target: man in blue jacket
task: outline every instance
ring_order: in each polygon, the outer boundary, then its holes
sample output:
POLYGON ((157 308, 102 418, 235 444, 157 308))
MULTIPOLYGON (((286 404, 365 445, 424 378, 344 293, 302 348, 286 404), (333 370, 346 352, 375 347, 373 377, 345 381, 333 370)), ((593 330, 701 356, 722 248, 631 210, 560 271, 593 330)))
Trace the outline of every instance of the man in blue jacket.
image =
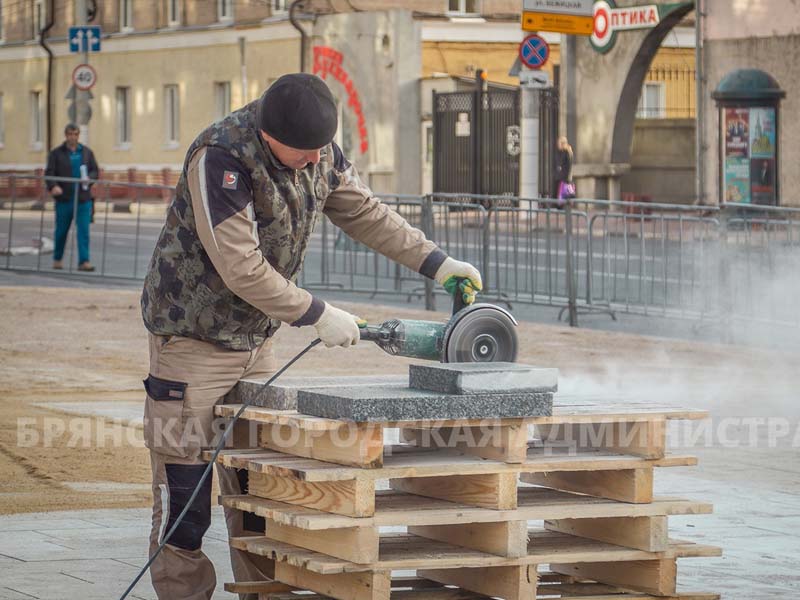
MULTIPOLYGON (((76 220, 79 260, 78 271, 95 271, 89 260, 89 228, 92 216, 93 203, 89 183, 68 183, 49 180, 45 183, 49 191, 56 201, 56 215, 53 269, 63 269, 62 259, 69 229, 74 215, 76 220)), ((77 125, 70 123, 65 128, 65 142, 49 153, 45 175, 49 177, 67 177, 89 179, 98 179, 98 168, 93 152, 86 146, 79 143, 80 130, 77 125)))

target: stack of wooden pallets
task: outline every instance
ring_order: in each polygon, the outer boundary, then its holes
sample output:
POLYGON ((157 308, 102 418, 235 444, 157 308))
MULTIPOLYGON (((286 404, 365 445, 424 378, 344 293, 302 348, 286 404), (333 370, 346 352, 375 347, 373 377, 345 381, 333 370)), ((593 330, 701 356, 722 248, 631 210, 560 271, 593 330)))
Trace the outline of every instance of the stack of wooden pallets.
MULTIPOLYGON (((296 411, 249 407, 242 416, 258 429, 259 449, 225 451, 218 459, 225 466, 249 470, 249 494, 222 498, 223 505, 264 517, 266 534, 230 540, 233 547, 274 560, 274 581, 227 584, 228 592, 257 592, 261 600, 290 600, 328 597, 344 600, 449 600, 493 597, 514 600, 554 597, 580 597, 584 600, 633 600, 653 597, 708 600, 718 595, 676 593, 677 558, 719 556, 720 549, 668 538, 667 516, 712 512, 710 504, 669 497, 653 497, 653 477, 655 468, 695 465, 696 458, 666 453, 666 423, 673 419, 703 419, 707 413, 629 402, 614 404, 558 398, 551 416, 519 419, 376 422, 362 423, 304 415, 296 411), (414 576, 392 577, 392 571, 417 572, 414 576), (319 594, 298 596, 298 589, 319 594)), ((230 418, 239 406, 218 406, 218 414, 230 418)))

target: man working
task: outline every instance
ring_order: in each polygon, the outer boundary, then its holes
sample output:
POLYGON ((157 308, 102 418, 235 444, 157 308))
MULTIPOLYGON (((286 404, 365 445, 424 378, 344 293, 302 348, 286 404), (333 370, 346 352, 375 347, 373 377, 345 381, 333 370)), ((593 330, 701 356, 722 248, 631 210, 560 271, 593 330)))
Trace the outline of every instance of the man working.
MULTIPOLYGON (((74 214, 76 222, 79 262, 78 271, 95 271, 90 262, 89 230, 92 214, 92 197, 89 183, 80 183, 68 184, 47 179, 46 184, 49 191, 56 201, 55 211, 56 215, 53 269, 63 269, 63 256, 68 233, 74 214)), ((97 179, 99 171, 93 152, 86 146, 79 143, 80 130, 77 125, 70 123, 65 128, 65 142, 49 153, 45 175, 49 177, 71 177, 77 179, 97 179)))
MULTIPOLYGON (((187 151, 185 166, 149 268, 142 297, 143 318, 149 333, 150 363, 145 410, 145 441, 151 452, 154 503, 150 549, 154 551, 187 503, 205 467, 201 452, 214 443, 214 408, 242 377, 265 378, 275 371, 271 338, 281 324, 312 327, 327 346, 351 346, 359 340, 358 318, 325 302, 295 285, 315 223, 325 214, 353 238, 400 263, 442 283, 452 293, 464 293, 467 303, 481 287, 481 275, 472 265, 452 259, 397 214, 375 199, 333 140, 337 127, 337 108, 324 81, 308 74, 289 74, 278 79, 260 98, 204 130, 187 151), (462 290, 452 284, 459 279, 469 280, 462 290)), ((216 584, 213 566, 201 549, 202 538, 210 523, 211 478, 151 568, 151 577, 159 598, 198 600, 211 598, 216 584)), ((231 548, 231 558, 235 580, 263 580, 267 574, 258 558, 231 548)), ((225 511, 230 537, 264 530, 264 525, 239 511, 225 511)), ((246 493, 247 470, 217 469, 222 494, 246 493)))

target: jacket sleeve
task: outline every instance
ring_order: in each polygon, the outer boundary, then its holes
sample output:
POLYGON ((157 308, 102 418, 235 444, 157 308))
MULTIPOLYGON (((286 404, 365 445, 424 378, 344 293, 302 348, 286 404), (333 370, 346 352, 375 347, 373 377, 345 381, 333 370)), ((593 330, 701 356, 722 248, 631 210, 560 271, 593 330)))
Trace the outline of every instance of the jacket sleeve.
POLYGON ((569 152, 565 152, 565 181, 572 183, 573 156, 569 152))
MULTIPOLYGON (((56 171, 56 150, 51 150, 48 155, 47 163, 45 173, 45 177, 53 177, 57 176, 56 171)), ((46 186, 49 191, 56 185, 60 182, 50 181, 52 180, 46 180, 46 186)))
POLYGON ((324 309, 324 303, 285 278, 272 267, 260 250, 253 203, 252 183, 241 163, 227 151, 213 147, 203 147, 194 154, 187 168, 187 174, 192 206, 199 238, 212 263, 225 284, 232 292, 269 316, 296 326, 316 324, 324 309))
POLYGON ((339 184, 327 198, 324 211, 327 216, 348 235, 387 257, 432 279, 447 256, 436 244, 426 238, 423 232, 411 226, 404 218, 374 197, 373 193, 361 180, 354 166, 349 163, 338 146, 333 142, 333 169, 339 184))
POLYGON ((87 165, 88 177, 94 180, 98 179, 99 175, 99 168, 92 150, 88 149, 87 165))

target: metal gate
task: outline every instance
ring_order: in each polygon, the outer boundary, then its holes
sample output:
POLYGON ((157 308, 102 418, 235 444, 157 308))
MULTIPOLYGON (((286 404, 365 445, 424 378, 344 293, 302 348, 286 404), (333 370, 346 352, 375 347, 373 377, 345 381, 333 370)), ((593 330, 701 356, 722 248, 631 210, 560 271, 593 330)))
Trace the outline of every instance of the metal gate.
POLYGON ((433 128, 434 144, 433 167, 433 193, 458 193, 504 195, 517 195, 519 187, 519 90, 486 90, 478 89, 474 91, 440 93, 433 91, 433 128))
MULTIPOLYGON (((433 134, 434 138, 433 169, 433 192, 490 195, 518 195, 520 168, 520 90, 491 90, 438 93, 433 91, 433 134)), ((539 89, 539 197, 552 197, 556 195, 554 174, 559 123, 559 96, 557 88, 539 89)))

